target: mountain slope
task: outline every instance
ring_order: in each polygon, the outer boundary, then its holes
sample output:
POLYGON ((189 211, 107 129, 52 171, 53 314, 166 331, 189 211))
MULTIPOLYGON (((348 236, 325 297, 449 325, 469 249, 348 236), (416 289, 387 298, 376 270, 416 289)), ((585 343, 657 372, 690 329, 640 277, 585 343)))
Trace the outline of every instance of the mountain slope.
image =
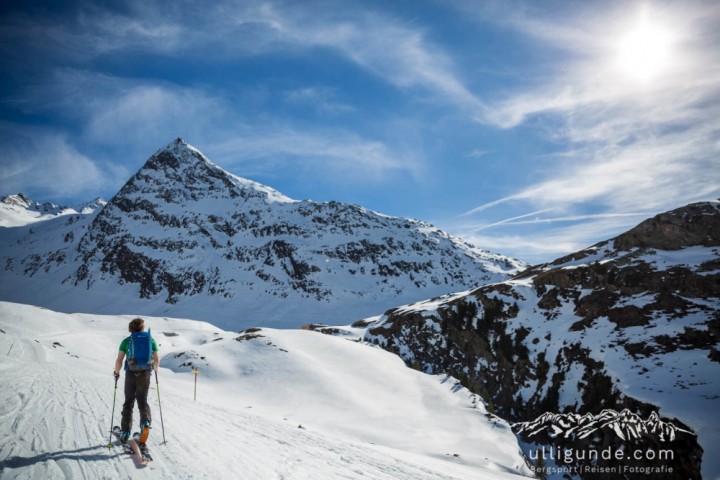
POLYGON ((236 328, 258 325, 296 326, 310 322, 342 323, 356 320, 398 304, 507 278, 525 266, 521 262, 483 251, 420 221, 385 216, 354 205, 292 200, 270 188, 225 172, 180 138, 155 154, 99 212, 66 220, 56 218, 29 226, 0 229, 0 241, 3 247, 0 259, 0 298, 62 310, 113 313, 133 312, 207 319, 215 324, 236 328), (43 284, 42 293, 35 286, 43 284))
POLYGON ((629 410, 645 417, 657 412, 682 429, 694 432, 672 445, 677 453, 674 466, 676 478, 699 478, 701 460, 703 474, 710 479, 720 476, 720 460, 713 455, 700 456, 720 441, 720 416, 717 404, 720 394, 720 208, 719 202, 693 204, 647 220, 625 234, 572 255, 530 269, 505 282, 483 286, 474 290, 394 309, 368 325, 365 338, 401 355, 409 365, 428 372, 453 372, 467 386, 487 399, 496 413, 512 421, 531 421, 544 413, 598 414, 605 409, 629 410))
POLYGON ((0 371, 3 379, 0 394, 0 471, 1 478, 167 478, 186 479, 235 478, 241 471, 244 478, 315 478, 436 479, 515 478, 529 473, 508 424, 486 414, 484 402, 446 377, 424 375, 407 368, 396 356, 364 344, 306 331, 261 330, 240 334, 224 331, 205 323, 185 320, 145 318, 160 346, 161 366, 158 377, 162 390, 162 414, 167 445, 160 445, 163 436, 154 381, 149 396, 154 418, 150 444, 156 462, 139 471, 118 446, 106 449, 110 424, 119 422, 119 407, 123 400, 121 379, 114 419, 110 418, 113 396, 112 367, 119 342, 127 334, 128 317, 62 314, 35 307, 0 302, 0 371), (193 401, 193 367, 199 367, 197 401, 193 401))

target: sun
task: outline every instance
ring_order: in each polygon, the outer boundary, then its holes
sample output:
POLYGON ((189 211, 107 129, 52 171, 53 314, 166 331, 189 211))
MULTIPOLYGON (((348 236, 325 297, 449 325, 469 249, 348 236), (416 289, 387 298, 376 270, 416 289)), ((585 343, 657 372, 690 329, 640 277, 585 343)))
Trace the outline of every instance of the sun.
POLYGON ((621 37, 617 43, 617 66, 626 76, 639 81, 649 81, 661 75, 671 65, 671 53, 672 35, 669 30, 658 24, 651 23, 645 14, 627 34, 621 37))

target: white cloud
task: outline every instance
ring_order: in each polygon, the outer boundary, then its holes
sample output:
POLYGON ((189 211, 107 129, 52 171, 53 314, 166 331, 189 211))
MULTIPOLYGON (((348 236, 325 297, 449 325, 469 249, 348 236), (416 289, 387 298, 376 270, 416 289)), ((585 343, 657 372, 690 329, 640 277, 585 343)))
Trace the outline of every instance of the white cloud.
POLYGON ((469 152, 464 156, 471 158, 481 158, 486 156, 492 154, 492 152, 487 150, 477 149, 473 149, 473 150, 469 152))
POLYGON ((415 176, 421 168, 419 157, 395 151, 381 141, 365 139, 355 134, 339 129, 316 130, 291 128, 277 125, 257 126, 245 125, 237 130, 230 140, 217 143, 208 149, 226 164, 243 166, 243 172, 252 167, 259 174, 265 174, 283 167, 292 166, 313 174, 316 178, 331 179, 341 182, 385 182, 390 180, 394 174, 415 176))
POLYGON ((496 222, 494 225, 479 225, 455 221, 443 227, 451 232, 482 248, 501 252, 532 264, 547 262, 564 255, 584 249, 600 241, 607 240, 625 231, 658 212, 648 210, 624 214, 596 214, 547 217, 541 212, 535 212, 496 222))
POLYGON ((130 143, 145 145, 156 145, 161 138, 169 141, 178 136, 184 136, 190 138, 203 136, 228 115, 220 101, 199 90, 155 84, 135 85, 115 97, 96 98, 89 107, 89 115, 84 131, 85 137, 97 143, 109 144, 130 143))
POLYGON ((361 181, 382 182, 385 175, 397 172, 416 175, 420 159, 397 151, 380 140, 368 139, 340 128, 322 129, 259 121, 234 110, 220 98, 216 98, 202 90, 155 84, 140 83, 121 88, 117 95, 98 97, 87 108, 87 120, 83 136, 95 144, 131 146, 148 154, 158 147, 158 139, 170 140, 179 136, 196 145, 224 167, 243 166, 243 172, 250 170, 266 174, 273 169, 293 166, 319 177, 333 177, 355 182, 361 181))
POLYGON ((4 193, 25 193, 34 196, 39 195, 38 200, 73 196, 79 189, 98 195, 113 179, 107 171, 73 147, 64 135, 47 129, 0 124, 0 157, 3 161, 0 165, 0 183, 3 187, 4 193))
MULTIPOLYGON (((340 8, 328 8, 323 2, 265 2, 256 4, 244 2, 224 2, 226 3, 198 10, 189 5, 193 21, 188 21, 189 15, 168 16, 162 12, 136 4, 136 9, 143 20, 127 19, 121 21, 123 35, 116 34, 109 36, 116 44, 115 48, 132 46, 131 42, 122 43, 124 38, 133 38, 150 50, 163 49, 196 53, 201 51, 205 55, 233 57, 272 52, 291 52, 301 49, 323 48, 335 52, 365 70, 402 89, 416 89, 433 94, 435 99, 473 113, 484 108, 483 104, 464 84, 454 71, 453 61, 448 55, 428 40, 422 29, 373 11, 365 6, 347 4, 340 8), (151 35, 156 20, 161 25, 163 34, 157 38, 151 35)), ((101 23, 112 25, 113 17, 101 23)), ((102 29, 101 33, 106 35, 109 29, 102 29)))
POLYGON ((120 162, 127 162, 130 158, 140 162, 161 146, 179 136, 192 140, 213 140, 213 132, 227 133, 237 121, 237 116, 222 98, 208 93, 203 89, 178 86, 167 82, 110 76, 90 71, 71 69, 62 69, 55 72, 50 84, 27 90, 13 101, 21 108, 34 113, 57 115, 74 128, 73 141, 91 150, 98 149, 120 162))
POLYGON ((340 101, 336 89, 325 87, 305 87, 287 91, 284 96, 286 101, 291 105, 304 107, 307 106, 311 107, 322 113, 331 114, 338 114, 351 112, 357 109, 340 101))
POLYGON ((292 53, 296 51, 321 48, 334 52, 363 69, 402 89, 409 90, 417 89, 425 95, 429 92, 434 100, 447 103, 475 115, 484 108, 483 104, 464 84, 455 71, 452 58, 427 39, 422 29, 361 6, 329 9, 323 2, 245 2, 229 1, 200 6, 193 2, 178 1, 173 8, 161 8, 153 2, 126 2, 127 14, 94 6, 84 6, 75 17, 62 23, 47 22, 28 24, 19 18, 5 23, 14 30, 5 37, 30 43, 50 56, 87 61, 102 55, 139 51, 207 58, 235 58, 273 52, 292 53))
POLYGON ((272 10, 273 22, 288 41, 310 47, 322 47, 337 51, 361 67, 379 76, 392 84, 404 89, 422 89, 465 110, 474 112, 484 108, 482 102, 463 84, 454 71, 452 59, 429 42, 421 30, 411 28, 387 16, 367 11, 358 11, 327 14, 316 12, 305 14, 286 8, 272 10))
MULTIPOLYGON (((416 179, 421 168, 422 156, 416 152, 404 152, 402 147, 392 146, 379 139, 367 138, 341 128, 322 128, 275 122, 249 115, 237 110, 221 96, 215 96, 202 89, 182 87, 164 82, 120 78, 78 70, 65 69, 56 73, 53 87, 33 90, 16 102, 36 108, 41 112, 59 113, 79 123, 78 141, 102 152, 110 150, 115 160, 140 166, 141 162, 165 143, 179 136, 198 147, 225 168, 240 167, 243 174, 272 175, 272 171, 289 167, 326 181, 355 182, 389 182, 395 174, 416 179)), ((333 90, 319 88, 310 88, 288 93, 288 101, 318 103, 336 111, 343 105, 333 104, 333 90)))

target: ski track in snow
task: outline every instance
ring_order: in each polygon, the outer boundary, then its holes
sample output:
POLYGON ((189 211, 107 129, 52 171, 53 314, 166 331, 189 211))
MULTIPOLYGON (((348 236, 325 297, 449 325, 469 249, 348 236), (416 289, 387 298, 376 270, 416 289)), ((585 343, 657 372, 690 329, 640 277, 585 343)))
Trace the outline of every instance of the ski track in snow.
POLYGON ((87 379, 70 369, 46 361, 46 356, 41 345, 29 339, 21 339, 13 344, 13 359, 9 363, 3 362, 3 385, 0 395, 0 420, 3 425, 10 425, 10 432, 3 430, 0 436, 0 453, 3 478, 117 478, 117 472, 106 461, 109 456, 106 444, 99 435, 104 427, 99 418, 93 415, 99 405, 107 401, 97 389, 88 384, 87 379))
POLYGON ((26 312, 13 319, 13 304, 0 303, 0 394, 0 479, 100 479, 133 478, 212 479, 223 478, 272 479, 435 479, 517 478, 520 472, 494 463, 491 458, 484 466, 464 464, 456 459, 433 456, 331 435, 271 413, 258 413, 240 398, 235 404, 195 401, 186 394, 188 374, 178 375, 161 367, 159 378, 167 444, 161 445, 163 435, 157 398, 157 383, 153 380, 149 397, 153 415, 153 429, 149 443, 155 462, 139 469, 113 438, 113 448, 107 448, 111 424, 118 424, 123 400, 123 376, 118 383, 114 421, 110 419, 114 383, 111 372, 116 347, 114 339, 121 339, 125 318, 63 315, 39 309, 50 317, 46 328, 38 329, 37 323, 26 325, 26 312), (101 324, 88 330, 88 318, 101 324), (101 333, 96 329, 107 327, 110 331, 101 333), (84 342, 88 345, 87 351, 80 351, 84 342))

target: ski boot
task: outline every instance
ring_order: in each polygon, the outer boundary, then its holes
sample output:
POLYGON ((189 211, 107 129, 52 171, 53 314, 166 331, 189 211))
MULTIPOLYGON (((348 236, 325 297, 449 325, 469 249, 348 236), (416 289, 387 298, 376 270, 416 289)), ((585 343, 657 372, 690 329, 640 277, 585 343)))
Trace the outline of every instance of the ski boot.
POLYGON ((145 421, 141 423, 140 430, 139 444, 144 446, 146 443, 150 433, 151 425, 149 421, 145 421))

